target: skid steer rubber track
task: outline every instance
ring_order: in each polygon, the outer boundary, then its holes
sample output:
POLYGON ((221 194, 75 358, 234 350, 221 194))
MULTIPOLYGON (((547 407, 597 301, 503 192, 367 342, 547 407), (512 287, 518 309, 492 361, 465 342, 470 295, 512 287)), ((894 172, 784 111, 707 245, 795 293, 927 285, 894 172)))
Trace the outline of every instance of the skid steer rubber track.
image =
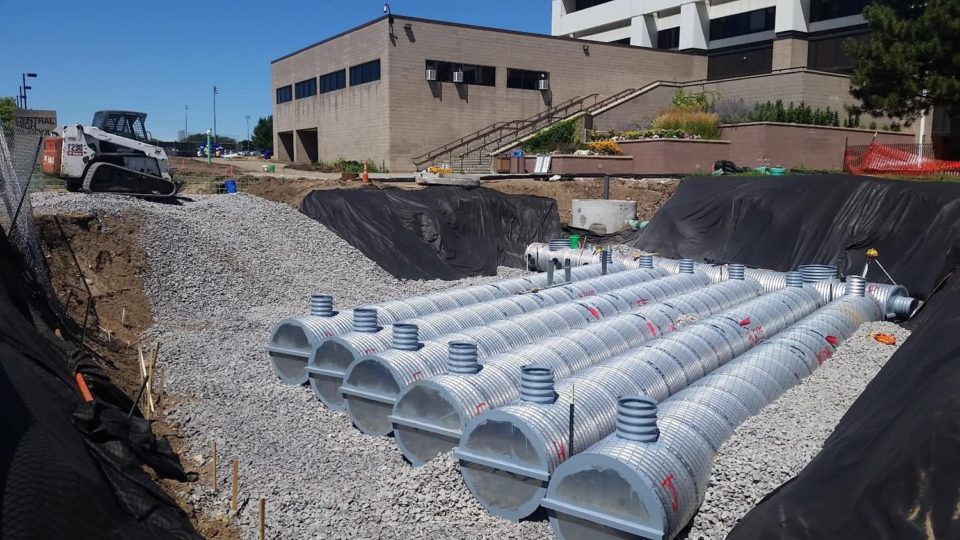
POLYGON ((176 196, 182 185, 171 180, 126 168, 107 162, 100 162, 91 164, 83 178, 83 191, 90 193, 111 193, 150 198, 167 198, 176 196))

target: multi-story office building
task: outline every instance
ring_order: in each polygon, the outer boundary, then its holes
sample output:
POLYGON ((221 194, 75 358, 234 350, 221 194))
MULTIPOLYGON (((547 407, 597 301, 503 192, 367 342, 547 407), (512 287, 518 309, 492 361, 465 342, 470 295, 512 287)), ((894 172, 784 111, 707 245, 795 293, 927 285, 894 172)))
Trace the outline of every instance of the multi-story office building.
POLYGON ((854 67, 841 46, 847 38, 869 39, 869 30, 861 12, 869 0, 552 0, 553 9, 552 34, 612 43, 700 53, 707 55, 707 78, 716 79, 763 73, 792 68, 804 68, 835 72, 849 72, 854 67))

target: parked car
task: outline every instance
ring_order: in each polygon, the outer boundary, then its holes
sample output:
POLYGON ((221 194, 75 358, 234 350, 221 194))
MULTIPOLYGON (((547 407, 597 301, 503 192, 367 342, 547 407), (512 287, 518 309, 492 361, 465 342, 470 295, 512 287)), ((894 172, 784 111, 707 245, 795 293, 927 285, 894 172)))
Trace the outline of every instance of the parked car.
POLYGON ((262 150, 260 153, 262 158, 268 160, 272 158, 273 152, 272 150, 262 150))

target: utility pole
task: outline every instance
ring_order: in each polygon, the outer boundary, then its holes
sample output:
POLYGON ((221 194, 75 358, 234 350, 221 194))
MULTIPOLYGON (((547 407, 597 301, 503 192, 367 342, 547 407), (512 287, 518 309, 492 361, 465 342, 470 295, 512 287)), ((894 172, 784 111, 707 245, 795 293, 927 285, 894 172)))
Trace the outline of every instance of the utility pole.
POLYGON ((22 109, 22 97, 23 93, 22 86, 18 86, 18 92, 16 98, 17 107, 22 109))
POLYGON ((22 73, 22 108, 27 110, 27 91, 33 88, 27 85, 26 80, 28 78, 36 78, 38 74, 34 73, 22 73))
POLYGON ((211 143, 211 131, 209 128, 206 133, 207 135, 207 144, 206 148, 208 165, 212 165, 212 159, 213 153, 211 143))
POLYGON ((250 150, 251 138, 249 124, 251 118, 250 114, 245 116, 246 121, 247 133, 247 146, 246 150, 248 151, 250 150))
POLYGON ((216 97, 218 93, 218 88, 215 84, 213 87, 213 140, 215 144, 217 141, 216 116, 216 97))
POLYGON ((184 106, 185 110, 185 121, 184 138, 188 137, 189 136, 188 125, 188 114, 189 106, 185 104, 184 106))

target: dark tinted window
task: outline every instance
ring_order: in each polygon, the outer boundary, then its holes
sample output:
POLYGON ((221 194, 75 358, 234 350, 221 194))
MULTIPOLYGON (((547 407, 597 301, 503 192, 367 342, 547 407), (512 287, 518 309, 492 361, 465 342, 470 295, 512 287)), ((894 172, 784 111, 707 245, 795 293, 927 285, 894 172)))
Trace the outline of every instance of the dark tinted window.
POLYGON ((772 44, 763 47, 742 51, 711 55, 708 60, 708 79, 717 79, 762 73, 769 73, 772 69, 772 44))
POLYGON ((444 61, 426 60, 426 69, 435 69, 437 72, 437 80, 441 82, 453 82, 453 73, 458 70, 462 70, 464 74, 464 84, 487 86, 495 86, 496 82, 496 68, 491 66, 487 66, 468 64, 463 64, 444 61))
POLYGON ((775 7, 771 7, 710 20, 710 39, 714 40, 773 30, 775 22, 775 7))
POLYGON ((867 41, 871 38, 869 33, 854 34, 814 40, 810 40, 808 46, 808 68, 828 71, 851 72, 854 67, 853 62, 844 51, 843 44, 847 39, 853 39, 867 41))
POLYGON ((607 3, 613 0, 575 0, 574 7, 573 11, 577 11, 585 9, 606 3, 607 3))
POLYGON ((325 93, 345 88, 346 86, 346 74, 345 70, 340 70, 320 76, 319 81, 319 93, 325 93))
POLYGON ((657 38, 657 48, 662 49, 675 49, 679 47, 680 29, 679 27, 672 28, 658 31, 657 38))
POLYGON ((354 86, 380 80, 381 76, 380 65, 380 59, 350 67, 350 85, 354 86))
POLYGON ((538 90, 538 82, 541 78, 545 79, 549 79, 549 74, 544 72, 507 68, 507 87, 510 88, 534 90, 538 90))
POLYGON ((295 83, 295 95, 296 99, 300 99, 317 95, 317 82, 316 77, 295 83))
POLYGON ((288 102, 293 100, 293 90, 291 85, 287 85, 276 89, 276 99, 277 103, 281 103, 288 102))
POLYGON ((810 9, 811 10, 810 17, 811 22, 826 20, 860 14, 865 6, 870 3, 870 0, 811 0, 810 9))

